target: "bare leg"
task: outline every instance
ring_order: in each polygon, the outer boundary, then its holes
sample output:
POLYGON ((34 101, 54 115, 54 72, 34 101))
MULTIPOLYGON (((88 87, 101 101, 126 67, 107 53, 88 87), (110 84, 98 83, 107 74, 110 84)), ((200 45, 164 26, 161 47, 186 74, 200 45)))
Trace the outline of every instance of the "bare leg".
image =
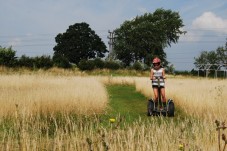
POLYGON ((161 88, 161 89, 162 103, 165 110, 166 107, 166 101, 165 92, 165 88, 161 88))
POLYGON ((158 88, 153 88, 154 96, 154 101, 157 102, 158 102, 158 88))
POLYGON ((163 103, 166 102, 165 92, 165 88, 161 88, 161 92, 162 100, 163 103))
POLYGON ((158 88, 153 88, 154 96, 155 108, 159 107, 158 106, 158 88))

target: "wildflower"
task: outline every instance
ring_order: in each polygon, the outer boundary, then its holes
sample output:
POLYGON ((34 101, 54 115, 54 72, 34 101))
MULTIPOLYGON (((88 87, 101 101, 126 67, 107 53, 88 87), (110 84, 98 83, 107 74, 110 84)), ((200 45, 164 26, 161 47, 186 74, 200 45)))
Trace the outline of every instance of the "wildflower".
POLYGON ((183 144, 179 144, 179 150, 183 151, 184 149, 184 145, 183 144))
POLYGON ((109 120, 112 124, 113 123, 116 121, 114 118, 110 118, 109 120))

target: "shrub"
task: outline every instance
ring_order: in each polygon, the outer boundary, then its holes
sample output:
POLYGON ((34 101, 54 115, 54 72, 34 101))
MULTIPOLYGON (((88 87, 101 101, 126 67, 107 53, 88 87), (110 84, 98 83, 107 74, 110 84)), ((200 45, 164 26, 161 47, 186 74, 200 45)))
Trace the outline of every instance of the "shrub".
POLYGON ((43 56, 38 57, 40 56, 38 56, 34 58, 34 66, 37 68, 43 68, 47 69, 53 67, 53 62, 51 58, 49 57, 51 56, 47 56, 43 55, 43 56))
POLYGON ((22 67, 24 67, 33 68, 33 63, 34 63, 33 59, 24 55, 23 55, 18 59, 18 63, 17 66, 22 67))
POLYGON ((103 69, 105 66, 105 62, 99 58, 95 58, 97 59, 94 59, 94 62, 95 68, 103 69))
POLYGON ((21 67, 36 68, 42 68, 47 69, 53 67, 53 62, 51 58, 49 57, 51 56, 47 56, 43 55, 45 56, 30 57, 23 55, 22 54, 21 58, 18 59, 18 63, 17 66, 21 67))
POLYGON ((143 68, 142 64, 139 62, 135 62, 133 65, 133 69, 138 70, 142 70, 143 68))
POLYGON ((94 61, 92 60, 81 60, 78 65, 78 68, 83 71, 86 70, 93 70, 95 67, 94 61))
POLYGON ((121 67, 119 63, 111 61, 106 61, 105 64, 105 68, 115 70, 119 69, 121 67))
POLYGON ((54 55, 53 60, 53 62, 56 67, 63 68, 71 68, 72 67, 69 61, 66 57, 59 55, 54 55))
POLYGON ((13 67, 16 63, 16 56, 15 58, 16 53, 13 49, 12 51, 12 47, 6 48, 2 48, 0 45, 0 65, 6 66, 9 67, 13 67))

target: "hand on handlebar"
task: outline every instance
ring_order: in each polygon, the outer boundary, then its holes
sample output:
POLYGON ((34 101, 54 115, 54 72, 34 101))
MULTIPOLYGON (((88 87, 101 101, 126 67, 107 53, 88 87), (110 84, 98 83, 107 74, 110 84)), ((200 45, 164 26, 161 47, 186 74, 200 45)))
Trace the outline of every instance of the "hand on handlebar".
POLYGON ((158 76, 156 77, 154 76, 150 79, 153 80, 157 80, 155 79, 159 80, 162 79, 166 79, 166 78, 162 76, 158 76))
POLYGON ((149 79, 151 80, 156 80, 156 76, 155 78, 154 76, 149 79))

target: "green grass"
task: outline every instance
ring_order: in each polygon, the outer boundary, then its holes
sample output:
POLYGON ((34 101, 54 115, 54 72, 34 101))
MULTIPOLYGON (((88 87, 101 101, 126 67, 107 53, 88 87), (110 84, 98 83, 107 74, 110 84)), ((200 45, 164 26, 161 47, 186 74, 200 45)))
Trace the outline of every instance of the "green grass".
MULTIPOLYGON (((109 109, 106 114, 108 118, 119 118, 119 117, 124 119, 124 122, 129 124, 136 121, 140 120, 142 121, 151 120, 156 119, 154 120, 161 119, 161 118, 157 116, 153 117, 148 117, 147 114, 147 103, 148 99, 143 95, 141 93, 137 92, 136 91, 135 87, 130 85, 108 85, 107 88, 109 95, 109 101, 110 101, 109 105, 109 109)), ((173 120, 177 125, 181 120, 189 119, 193 119, 195 117, 191 117, 186 114, 181 108, 175 106, 175 116, 173 117, 166 117, 165 116, 166 122, 171 121, 173 120)))
POLYGON ((106 87, 110 96, 110 107, 109 116, 112 116, 113 118, 119 115, 124 118, 127 122, 132 122, 139 119, 140 117, 143 118, 148 117, 146 116, 147 104, 147 98, 140 93, 136 92, 135 88, 134 86, 124 85, 111 85, 106 87))

